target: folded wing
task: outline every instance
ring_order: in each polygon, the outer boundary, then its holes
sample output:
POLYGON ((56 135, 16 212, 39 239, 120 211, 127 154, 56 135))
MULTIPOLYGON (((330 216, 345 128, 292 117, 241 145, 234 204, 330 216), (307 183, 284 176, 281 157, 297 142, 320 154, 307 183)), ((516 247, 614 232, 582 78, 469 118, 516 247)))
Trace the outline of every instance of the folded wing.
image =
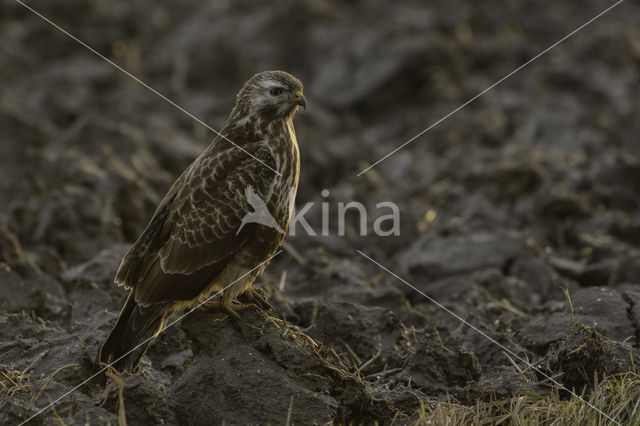
MULTIPOLYGON (((276 177, 275 172, 238 148, 231 147, 227 150, 214 154, 206 152, 193 163, 176 182, 156 211, 149 225, 124 258, 116 276, 116 282, 133 289, 136 302, 141 305, 188 300, 195 298, 216 278, 239 250, 255 238, 257 225, 253 223, 246 224, 238 234, 243 217, 252 210, 246 198, 246 188, 251 187, 256 194, 266 201, 271 196, 276 177)), ((253 155, 271 167, 276 167, 270 151, 260 143, 243 146, 253 155)))

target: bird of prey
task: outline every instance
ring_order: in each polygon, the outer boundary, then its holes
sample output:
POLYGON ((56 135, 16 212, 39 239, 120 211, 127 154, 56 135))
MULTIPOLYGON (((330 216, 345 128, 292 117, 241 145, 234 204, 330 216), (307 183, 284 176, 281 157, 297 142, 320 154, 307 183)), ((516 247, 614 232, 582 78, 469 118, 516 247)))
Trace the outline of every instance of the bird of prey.
POLYGON ((161 330, 165 318, 173 312, 194 307, 215 291, 223 290, 222 304, 228 312, 235 314, 233 300, 243 292, 257 298, 251 287, 281 243, 289 223, 299 176, 299 152, 292 120, 299 106, 306 107, 302 84, 298 79, 283 71, 267 71, 256 74, 247 81, 237 95, 236 102, 224 127, 213 141, 176 180, 158 206, 146 228, 123 258, 115 277, 116 283, 131 291, 110 334, 100 349, 99 360, 121 371, 134 370, 154 334, 161 330), (261 221, 242 220, 255 211, 254 205, 259 197, 275 222, 266 227, 261 221))

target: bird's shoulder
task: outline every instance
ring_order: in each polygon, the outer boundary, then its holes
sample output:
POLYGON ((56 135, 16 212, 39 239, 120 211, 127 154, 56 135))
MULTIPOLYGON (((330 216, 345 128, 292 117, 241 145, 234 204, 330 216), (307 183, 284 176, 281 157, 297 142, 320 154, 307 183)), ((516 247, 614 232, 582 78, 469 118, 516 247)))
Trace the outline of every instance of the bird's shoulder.
MULTIPOLYGON (((251 186, 260 196, 268 196, 269 189, 278 175, 277 168, 277 158, 272 148, 259 137, 232 143, 225 139, 219 137, 193 162, 176 183, 175 196, 168 219, 172 219, 177 212, 179 217, 194 212, 203 213, 212 209, 223 208, 236 205, 244 200, 246 188, 251 186)), ((231 139, 232 133, 226 138, 231 139)))

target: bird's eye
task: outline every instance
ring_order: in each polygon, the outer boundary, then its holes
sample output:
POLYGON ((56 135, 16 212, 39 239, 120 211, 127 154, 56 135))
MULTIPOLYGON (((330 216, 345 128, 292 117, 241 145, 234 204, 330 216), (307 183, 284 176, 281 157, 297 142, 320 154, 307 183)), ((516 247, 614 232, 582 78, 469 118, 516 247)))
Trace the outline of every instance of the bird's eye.
POLYGON ((271 89, 270 90, 270 94, 273 96, 278 96, 283 93, 281 88, 273 88, 271 89))

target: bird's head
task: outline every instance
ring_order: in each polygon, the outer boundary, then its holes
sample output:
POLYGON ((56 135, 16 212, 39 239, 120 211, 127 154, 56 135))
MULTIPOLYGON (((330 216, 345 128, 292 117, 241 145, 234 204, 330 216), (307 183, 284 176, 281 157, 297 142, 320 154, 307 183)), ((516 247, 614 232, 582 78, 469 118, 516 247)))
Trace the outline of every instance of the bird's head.
POLYGON ((299 80, 288 73, 283 71, 266 71, 257 74, 248 80, 238 94, 236 104, 236 109, 244 110, 245 113, 256 114, 267 119, 290 118, 294 115, 300 105, 306 109, 306 100, 303 94, 303 85, 299 80))

